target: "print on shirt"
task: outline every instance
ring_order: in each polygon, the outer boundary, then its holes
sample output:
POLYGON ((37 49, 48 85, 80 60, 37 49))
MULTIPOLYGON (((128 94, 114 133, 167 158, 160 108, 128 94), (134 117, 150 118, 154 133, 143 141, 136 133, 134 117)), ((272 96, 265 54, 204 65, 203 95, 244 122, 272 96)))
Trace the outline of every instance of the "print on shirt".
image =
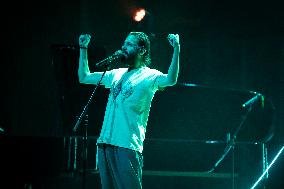
POLYGON ((124 78, 124 76, 122 76, 122 77, 118 82, 118 84, 115 83, 112 87, 111 90, 111 92, 112 96, 114 102, 120 94, 121 96, 122 94, 121 98, 122 103, 124 101, 131 96, 132 93, 133 95, 133 87, 131 83, 131 79, 129 78, 128 78, 129 80, 125 82, 123 82, 124 78))

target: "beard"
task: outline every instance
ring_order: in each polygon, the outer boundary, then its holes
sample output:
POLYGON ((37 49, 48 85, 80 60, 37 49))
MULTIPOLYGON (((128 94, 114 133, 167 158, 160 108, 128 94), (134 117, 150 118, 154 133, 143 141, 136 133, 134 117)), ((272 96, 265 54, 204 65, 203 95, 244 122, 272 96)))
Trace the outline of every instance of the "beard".
POLYGON ((123 64, 129 66, 135 65, 134 64, 137 58, 137 54, 127 54, 123 60, 122 61, 123 64))

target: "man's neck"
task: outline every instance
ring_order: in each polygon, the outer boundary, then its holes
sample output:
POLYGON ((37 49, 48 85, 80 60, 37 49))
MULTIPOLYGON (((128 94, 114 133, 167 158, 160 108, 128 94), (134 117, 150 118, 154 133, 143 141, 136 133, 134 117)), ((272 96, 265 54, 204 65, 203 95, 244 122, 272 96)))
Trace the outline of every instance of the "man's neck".
POLYGON ((128 72, 132 70, 137 69, 145 66, 144 65, 142 62, 138 62, 138 61, 132 65, 129 65, 128 70, 128 72))

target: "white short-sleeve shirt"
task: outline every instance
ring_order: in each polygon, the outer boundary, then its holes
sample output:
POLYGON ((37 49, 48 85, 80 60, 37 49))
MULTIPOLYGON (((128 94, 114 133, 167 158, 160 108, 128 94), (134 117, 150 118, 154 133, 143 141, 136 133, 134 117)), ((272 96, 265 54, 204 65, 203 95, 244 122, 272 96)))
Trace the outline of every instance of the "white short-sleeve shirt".
POLYGON ((157 78, 163 74, 160 71, 146 67, 135 69, 128 72, 127 68, 114 69, 110 71, 107 71, 102 81, 102 85, 105 85, 106 88, 110 88, 110 92, 100 135, 96 143, 104 143, 126 148, 141 152, 143 151, 143 142, 145 138, 146 128, 151 105, 151 103, 155 93, 158 89, 157 78))

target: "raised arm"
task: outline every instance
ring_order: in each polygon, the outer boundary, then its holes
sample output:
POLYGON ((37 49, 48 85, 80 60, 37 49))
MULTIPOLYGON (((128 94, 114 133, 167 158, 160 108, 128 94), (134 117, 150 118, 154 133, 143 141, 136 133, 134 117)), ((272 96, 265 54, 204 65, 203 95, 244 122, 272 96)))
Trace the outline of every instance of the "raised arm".
POLYGON ((168 73, 160 77, 159 76, 158 84, 159 82, 159 87, 164 88, 162 87, 172 86, 176 84, 177 82, 179 71, 179 56, 180 52, 179 35, 177 34, 169 34, 168 37, 169 42, 173 48, 173 53, 171 63, 168 70, 168 73))
POLYGON ((89 84, 97 84, 101 78, 103 73, 104 72, 96 72, 90 73, 89 67, 88 64, 88 55, 87 53, 88 47, 91 37, 89 34, 82 34, 84 35, 80 35, 79 40, 80 51, 79 60, 78 76, 79 80, 80 83, 89 84))

